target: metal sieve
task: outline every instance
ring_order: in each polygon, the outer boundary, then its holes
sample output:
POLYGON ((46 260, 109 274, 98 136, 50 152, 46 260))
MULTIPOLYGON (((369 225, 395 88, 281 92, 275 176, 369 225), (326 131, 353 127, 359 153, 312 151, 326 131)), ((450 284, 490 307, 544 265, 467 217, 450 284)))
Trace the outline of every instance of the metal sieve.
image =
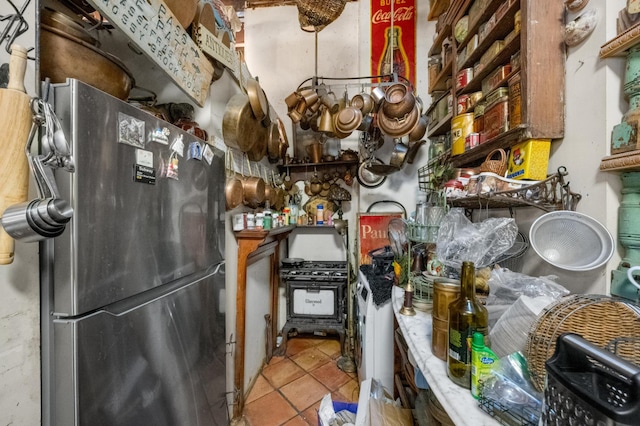
POLYGON ((531 246, 540 257, 549 263, 562 269, 573 271, 589 271, 604 265, 611 257, 615 249, 615 242, 608 230, 596 220, 584 214, 573 211, 564 210, 547 213, 535 220, 530 229, 529 234, 531 246))

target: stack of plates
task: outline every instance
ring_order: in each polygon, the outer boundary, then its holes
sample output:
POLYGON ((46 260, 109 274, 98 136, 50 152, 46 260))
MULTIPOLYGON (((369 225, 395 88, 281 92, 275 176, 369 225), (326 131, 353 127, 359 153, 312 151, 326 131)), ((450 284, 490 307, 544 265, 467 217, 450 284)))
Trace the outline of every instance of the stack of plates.
POLYGON ((522 295, 510 306, 498 320, 490 333, 491 349, 497 356, 501 358, 512 353, 525 350, 529 330, 536 320, 539 313, 547 306, 555 300, 553 298, 544 296, 534 298, 522 295))

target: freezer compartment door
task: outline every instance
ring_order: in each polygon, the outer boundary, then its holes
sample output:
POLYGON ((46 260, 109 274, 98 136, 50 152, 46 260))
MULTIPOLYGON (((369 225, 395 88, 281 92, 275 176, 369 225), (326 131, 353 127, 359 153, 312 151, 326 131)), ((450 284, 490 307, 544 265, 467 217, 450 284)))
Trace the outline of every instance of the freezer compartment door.
POLYGON ((69 201, 74 210, 74 215, 63 234, 54 239, 54 258, 55 312, 63 316, 77 316, 202 270, 221 261, 224 253, 225 177, 223 153, 190 134, 129 104, 76 80, 69 80, 67 84, 55 85, 55 108, 70 144, 75 163, 75 173, 56 170, 56 179, 62 198, 69 201), (145 179, 136 179, 142 167, 155 172, 155 184, 145 183, 145 179), (203 158, 189 157, 194 143, 198 143, 203 158), (140 136, 141 147, 127 143, 135 134, 140 136), (164 144, 153 137, 157 132, 167 138, 164 144))
POLYGON ((224 274, 219 272, 185 285, 178 283, 169 285, 169 292, 139 306, 131 306, 131 302, 120 303, 81 319, 54 321, 55 345, 54 349, 54 381, 52 393, 53 425, 122 426, 152 425, 157 426, 228 425, 225 377, 225 320, 219 301, 224 285, 224 274))

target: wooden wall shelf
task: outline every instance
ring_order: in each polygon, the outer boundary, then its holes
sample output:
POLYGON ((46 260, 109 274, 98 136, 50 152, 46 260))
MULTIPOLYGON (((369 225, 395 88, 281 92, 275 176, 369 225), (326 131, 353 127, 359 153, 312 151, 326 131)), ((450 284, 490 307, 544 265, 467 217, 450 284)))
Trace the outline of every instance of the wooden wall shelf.
POLYGON ((320 178, 327 173, 332 177, 336 172, 342 180, 348 170, 353 177, 356 176, 358 165, 359 164, 358 160, 353 160, 351 161, 339 161, 316 163, 305 163, 287 164, 278 166, 279 170, 288 173, 292 180, 294 182, 306 180, 316 172, 320 178))
MULTIPOLYGON (((457 73, 462 69, 474 67, 497 40, 507 40, 502 49, 477 72, 464 88, 451 88, 453 112, 430 123, 427 133, 428 137, 444 134, 452 128, 448 122, 453 118, 459 97, 481 90, 483 80, 495 70, 511 62, 513 55, 519 52, 519 67, 514 65, 510 77, 519 71, 521 82, 520 125, 511 129, 460 155, 450 158, 453 167, 474 167, 495 148, 509 149, 515 144, 525 139, 558 139, 564 136, 565 65, 564 28, 562 24, 564 16, 564 5, 554 0, 488 0, 485 6, 469 24, 468 34, 458 43, 452 32, 459 20, 469 13, 473 0, 453 1, 446 12, 449 25, 442 28, 450 33, 438 33, 438 39, 443 40, 448 36, 452 38, 453 58, 465 53, 468 45, 483 23, 487 22, 499 10, 504 11, 494 25, 471 53, 463 59, 454 62, 446 76, 437 75, 438 79, 456 79, 457 73), (520 11, 520 30, 516 33, 515 16, 520 11)), ((429 54, 438 55, 442 48, 434 46, 429 54)), ((499 85, 505 88, 508 78, 504 78, 499 85)), ((640 25, 636 30, 640 40, 640 25)))

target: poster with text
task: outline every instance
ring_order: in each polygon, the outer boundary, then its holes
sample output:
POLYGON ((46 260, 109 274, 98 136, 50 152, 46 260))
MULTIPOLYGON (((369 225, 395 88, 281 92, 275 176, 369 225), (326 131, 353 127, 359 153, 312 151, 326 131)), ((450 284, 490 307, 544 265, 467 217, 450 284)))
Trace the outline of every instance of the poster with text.
POLYGON ((402 213, 358 213, 358 230, 359 262, 360 265, 371 264, 372 260, 368 253, 373 250, 387 246, 390 244, 388 236, 388 226, 390 221, 394 218, 403 218, 402 213))
POLYGON ((391 0, 371 0, 371 44, 372 48, 371 65, 372 75, 387 75, 395 72, 401 77, 406 78, 415 88, 416 74, 416 13, 415 0, 393 0, 393 29, 391 23, 391 0), (393 68, 390 67, 393 62, 393 68))

